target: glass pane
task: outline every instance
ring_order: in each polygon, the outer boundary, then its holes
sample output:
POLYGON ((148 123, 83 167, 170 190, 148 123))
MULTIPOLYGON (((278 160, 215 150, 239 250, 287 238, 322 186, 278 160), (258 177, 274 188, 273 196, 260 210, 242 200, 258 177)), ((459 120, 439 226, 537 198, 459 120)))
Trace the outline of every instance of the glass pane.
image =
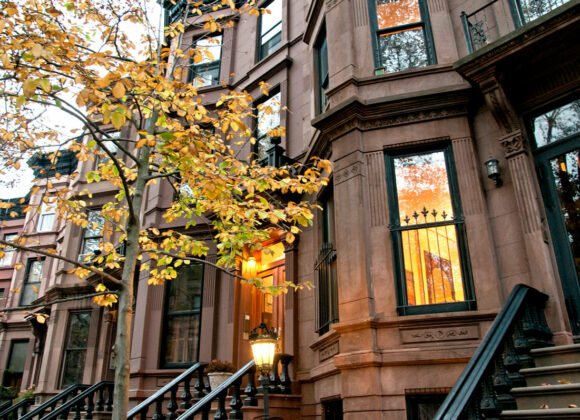
POLYGON ((81 256, 86 256, 84 255, 92 253, 95 251, 99 249, 100 239, 96 238, 98 239, 85 239, 83 243, 83 246, 81 250, 81 256))
POLYGON ((50 231, 52 230, 54 225, 55 215, 54 213, 50 214, 41 214, 40 216, 39 223, 37 231, 40 232, 45 232, 50 231))
MULTIPOLYGON (((4 256, 0 258, 0 267, 10 266, 12 263, 15 251, 16 250, 12 247, 5 247, 2 251, 4 252, 4 256)), ((4 240, 10 242, 11 242, 15 241, 18 236, 17 234, 8 234, 4 236, 4 240)))
POLYGON ((61 383, 61 388, 65 388, 74 384, 79 384, 83 382, 83 375, 85 366, 86 350, 71 350, 67 351, 63 362, 63 371, 61 383))
POLYGON ((20 303, 20 305, 28 305, 32 304, 32 302, 38 298, 39 288, 39 284, 25 284, 22 288, 20 303))
POLYGON ((412 68, 422 67, 428 65, 428 60, 425 40, 422 28, 413 28, 379 35, 379 50, 382 65, 387 72, 397 72, 412 68))
POLYGON ((170 317, 167 321, 166 348, 165 363, 189 363, 198 360, 197 352, 199 340, 200 324, 200 314, 190 314, 192 315, 170 317))
POLYGON ((265 13, 261 15, 261 32, 262 40, 261 44, 263 44, 274 36, 277 32, 281 31, 282 11, 282 0, 275 0, 267 6, 265 10, 265 13), (278 24, 279 26, 275 28, 278 24))
POLYGON ((195 64, 197 65, 221 60, 222 39, 222 35, 217 36, 210 37, 199 39, 196 43, 196 47, 201 49, 202 61, 195 64))
POLYGON ((404 260, 404 266, 408 305, 420 305, 459 302, 465 300, 462 275, 456 233, 456 229, 454 225, 401 231, 404 260))
POLYGON ((544 146, 577 133, 580 133, 580 99, 576 101, 556 109, 550 111, 535 118, 533 122, 534 126, 534 136, 538 147, 544 146))
POLYGON ((394 161, 399 214, 401 226, 447 221, 453 218, 453 211, 444 152, 440 151, 418 155, 397 157, 394 161))
POLYGON ((551 160, 550 162, 557 192, 559 197, 559 203, 567 235, 568 242, 570 247, 578 277, 580 280, 580 194, 579 165, 580 153, 578 148, 576 150, 563 154, 551 160))
POLYGON ((104 217, 101 215, 101 210, 90 210, 87 215, 88 225, 85 230, 84 237, 87 238, 93 237, 97 237, 101 236, 103 228, 105 221, 104 217))
POLYGON ((257 134, 258 138, 265 136, 271 130, 280 126, 281 95, 279 91, 278 93, 259 105, 258 104, 257 127, 257 134))
POLYGON ((550 12, 556 8, 568 2, 570 0, 516 0, 518 1, 523 18, 524 23, 528 23, 550 12))
POLYGON ((418 0, 377 0, 376 3, 377 19, 378 29, 386 29, 408 24, 416 23, 421 21, 421 15, 418 0))
POLYGON ((12 342, 11 347, 10 358, 7 365, 7 370, 13 373, 18 372, 23 372, 28 350, 28 341, 19 341, 17 342, 12 342))
POLYGON ((197 87, 201 87, 214 85, 219 83, 220 64, 219 60, 211 63, 193 66, 192 69, 193 84, 197 87))
POLYGON ((31 261, 30 266, 27 278, 26 283, 40 283, 42 276, 42 269, 44 261, 40 260, 41 261, 31 261))
POLYGON ((168 306, 167 310, 168 314, 183 311, 199 311, 201 307, 201 297, 203 278, 203 266, 200 264, 192 264, 188 266, 180 266, 178 270, 178 277, 170 282, 168 287, 169 289, 168 306))
POLYGON ((75 313, 71 314, 69 329, 69 333, 67 347, 69 349, 84 349, 87 347, 89 330, 90 316, 90 312, 85 312, 81 313, 75 313))

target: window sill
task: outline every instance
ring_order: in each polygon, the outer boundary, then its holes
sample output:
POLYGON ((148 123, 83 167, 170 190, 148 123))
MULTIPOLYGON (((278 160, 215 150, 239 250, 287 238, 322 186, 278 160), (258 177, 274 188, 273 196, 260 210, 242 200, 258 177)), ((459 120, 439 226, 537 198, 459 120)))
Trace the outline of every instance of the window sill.
POLYGON ((411 315, 420 315, 444 313, 464 311, 473 311, 477 309, 476 301, 466 301, 462 302, 439 304, 408 306, 402 306, 397 308, 398 314, 402 316, 411 315))

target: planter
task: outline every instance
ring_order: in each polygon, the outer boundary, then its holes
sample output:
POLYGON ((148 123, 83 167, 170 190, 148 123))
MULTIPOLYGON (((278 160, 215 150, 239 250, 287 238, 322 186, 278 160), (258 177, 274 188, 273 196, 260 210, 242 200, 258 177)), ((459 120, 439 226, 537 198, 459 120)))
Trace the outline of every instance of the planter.
POLYGON ((227 372, 212 372, 207 374, 208 375, 210 387, 212 391, 214 390, 221 384, 226 380, 234 374, 227 372))

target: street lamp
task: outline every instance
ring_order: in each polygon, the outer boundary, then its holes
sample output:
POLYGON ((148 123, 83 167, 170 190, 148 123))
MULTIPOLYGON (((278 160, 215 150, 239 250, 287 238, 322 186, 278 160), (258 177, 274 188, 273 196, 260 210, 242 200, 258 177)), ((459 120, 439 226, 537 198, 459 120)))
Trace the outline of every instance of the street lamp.
POLYGON ((276 343, 278 339, 278 332, 274 329, 269 329, 265 323, 261 323, 258 327, 254 328, 250 333, 249 339, 253 354, 255 364, 261 375, 260 380, 264 397, 264 419, 269 419, 269 398, 268 394, 269 386, 269 373, 272 368, 276 347, 276 343))

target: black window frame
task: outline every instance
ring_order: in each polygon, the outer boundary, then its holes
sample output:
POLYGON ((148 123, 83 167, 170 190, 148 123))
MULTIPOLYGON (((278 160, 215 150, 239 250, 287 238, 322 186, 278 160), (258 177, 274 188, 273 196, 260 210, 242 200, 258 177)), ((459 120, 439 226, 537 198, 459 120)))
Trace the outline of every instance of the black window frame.
POLYGON ((316 101, 317 113, 321 113, 325 111, 328 105, 328 97, 326 93, 329 87, 329 73, 328 50, 327 33, 325 24, 323 24, 314 47, 315 53, 315 62, 317 79, 316 80, 316 101))
MULTIPOLYGON (((412 315, 477 310, 477 305, 474 290, 465 222, 462 209, 458 183, 454 160, 452 146, 450 142, 430 144, 421 147, 405 148, 389 150, 385 150, 385 165, 387 181, 387 194, 389 214, 389 228, 392 245, 392 252, 397 301, 397 311, 399 315, 412 315), (451 222, 445 225, 454 225, 464 289, 464 300, 459 302, 441 303, 418 305, 409 305, 407 300, 406 281, 404 262, 404 255, 402 247, 402 232, 406 230, 419 229, 417 225, 401 226, 400 221, 394 163, 395 158, 432 153, 443 152, 445 159, 449 190, 454 216, 451 222)), ((431 226, 428 224, 420 226, 431 226)))
POLYGON ((205 265, 202 263, 192 263, 189 265, 182 265, 176 269, 178 272, 178 277, 172 280, 166 282, 165 289, 165 295, 163 311, 163 323, 162 328, 163 336, 159 362, 161 369, 183 368, 187 368, 191 366, 199 360, 200 349, 201 345, 201 339, 203 300, 205 277, 205 265), (197 342, 196 356, 197 360, 185 362, 175 362, 167 361, 167 355, 169 340, 168 341, 169 331, 169 320, 173 318, 185 317, 188 316, 197 316, 199 319, 199 329, 197 333, 198 337, 197 342), (174 311, 170 314, 169 307, 171 293, 171 289, 179 277, 180 268, 192 266, 193 265, 201 266, 199 301, 200 301, 199 308, 195 308, 181 311, 174 311))
POLYGON ((38 298, 40 286, 42 283, 42 281, 45 259, 44 257, 34 257, 27 260, 26 270, 22 285, 20 298, 19 303, 20 306, 24 306, 32 304, 38 298), (37 282, 30 282, 30 277, 32 266, 37 262, 41 262, 40 277, 37 282), (28 294, 28 290, 31 290, 34 296, 31 300, 28 294), (37 290, 33 290, 36 286, 37 290))
POLYGON ((318 201, 322 208, 319 219, 320 239, 319 254, 314 266, 316 286, 316 331, 319 335, 323 335, 330 330, 330 325, 339 321, 338 300, 337 265, 337 253, 335 247, 335 234, 336 230, 334 208, 334 193, 332 184, 330 184, 321 195, 318 201))
POLYGON ((84 372, 84 368, 77 382, 69 383, 64 383, 65 375, 65 371, 70 364, 71 363, 67 363, 67 356, 73 352, 84 352, 83 361, 84 361, 83 366, 87 366, 86 360, 87 350, 89 349, 90 333, 92 318, 92 310, 80 310, 70 311, 68 315, 66 331, 66 336, 62 356, 62 360, 59 378, 59 389, 63 389, 75 383, 82 383, 84 372), (70 347, 70 340, 72 333, 73 317, 78 315, 88 315, 88 322, 85 347, 70 347))
POLYGON ((257 35, 256 46, 257 44, 256 63, 263 60, 278 50, 279 50, 282 44, 283 25, 284 17, 284 4, 283 0, 268 0, 259 7, 262 9, 267 9, 270 5, 276 1, 281 1, 281 13, 282 15, 279 22, 268 31, 266 33, 262 33, 262 24, 263 18, 261 13, 258 18, 257 35), (277 28, 279 28, 279 33, 274 36, 271 40, 278 38, 275 42, 273 46, 266 49, 264 47, 268 44, 268 40, 266 44, 262 41, 264 37, 277 28))
MULTIPOLYGON (((217 78, 207 85, 195 86, 199 89, 207 88, 220 85, 221 69, 223 51, 223 41, 224 33, 206 33, 193 39, 192 45, 195 49, 199 40, 221 37, 221 41, 211 46, 220 46, 220 52, 219 59, 211 61, 211 62, 195 64, 192 59, 191 59, 188 71, 187 82, 193 84, 198 74, 195 70, 205 67, 205 70, 199 73, 206 73, 212 70, 217 70, 217 78)), ((201 48, 207 48, 206 46, 201 48)))
POLYGON ((391 74, 418 68, 422 68, 426 66, 437 64, 437 60, 435 47, 429 15, 429 10, 427 4, 427 0, 417 0, 418 2, 421 18, 420 22, 402 25, 381 29, 378 28, 378 24, 376 4, 376 0, 368 0, 369 8, 371 32, 375 69, 384 69, 387 74, 391 74), (382 61, 379 39, 381 35, 398 32, 404 30, 412 29, 414 28, 421 28, 425 44, 427 59, 425 66, 410 67, 392 72, 387 71, 382 61))

